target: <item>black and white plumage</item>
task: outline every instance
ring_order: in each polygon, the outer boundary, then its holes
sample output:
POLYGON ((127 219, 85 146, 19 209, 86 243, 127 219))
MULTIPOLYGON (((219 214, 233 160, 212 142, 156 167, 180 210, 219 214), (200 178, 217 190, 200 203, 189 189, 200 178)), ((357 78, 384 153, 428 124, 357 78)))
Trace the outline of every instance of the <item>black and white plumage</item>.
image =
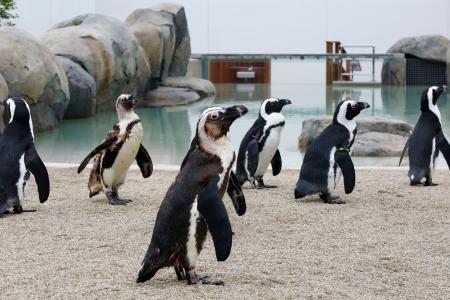
MULTIPOLYGON (((205 110, 202 114, 197 125, 195 147, 191 147, 174 182, 170 187, 161 205, 157 215, 151 242, 142 263, 137 282, 144 282, 150 280, 158 270, 165 267, 174 266, 178 280, 187 280, 188 284, 194 284, 198 282, 216 284, 224 284, 220 281, 212 282, 198 276, 195 272, 196 261, 202 249, 208 230, 211 234, 214 244, 217 261, 225 261, 230 254, 232 243, 232 234, 231 225, 222 198, 227 187, 227 174, 234 160, 234 153, 227 135, 230 125, 238 118, 246 113, 247 109, 242 106, 233 106, 225 109, 216 107, 205 110)), ((235 210, 245 207, 245 202, 240 204, 235 210)))
POLYGON ((411 185, 416 185, 421 183, 423 178, 425 178, 424 185, 434 185, 432 178, 433 172, 435 168, 435 161, 441 151, 450 169, 450 146, 442 131, 441 116, 437 103, 440 96, 443 92, 447 90, 446 86, 432 86, 422 92, 421 99, 421 114, 417 123, 411 135, 407 141, 400 159, 399 166, 403 158, 404 153, 408 148, 409 162, 410 167, 408 174, 411 185))
POLYGON ((352 192, 355 185, 355 170, 350 155, 357 131, 355 117, 364 109, 370 107, 367 103, 350 100, 346 100, 339 103, 335 111, 332 122, 312 143, 308 148, 305 154, 298 181, 295 190, 295 198, 302 198, 311 194, 319 193, 322 200, 327 203, 345 203, 337 197, 331 196, 339 180, 342 172, 344 179, 345 194, 348 194, 352 192))
POLYGON ((278 149, 280 143, 281 133, 285 123, 284 116, 280 113, 283 107, 291 103, 291 101, 287 99, 270 98, 263 101, 261 105, 258 118, 243 138, 239 150, 236 169, 236 175, 238 180, 241 185, 248 181, 255 187, 260 188, 265 188, 276 187, 264 184, 263 177, 269 165, 272 164, 272 170, 274 177, 280 173, 282 166, 282 162, 280 153, 278 149))
POLYGON ((4 108, 4 112, 3 119, 6 126, 0 141, 0 215, 8 211, 12 206, 14 213, 20 213, 26 210, 23 209, 25 194, 25 189, 31 173, 34 177, 38 188, 39 199, 42 204, 48 199, 50 190, 50 184, 47 170, 36 150, 34 140, 33 125, 28 104, 23 98, 14 97, 3 102, 4 108))
POLYGON ((135 159, 139 167, 144 178, 149 177, 153 171, 153 166, 151 158, 147 151, 141 143, 143 134, 143 129, 138 115, 134 112, 135 98, 131 95, 124 94, 118 97, 116 104, 116 108, 118 115, 118 121, 107 135, 103 142, 87 155, 78 168, 78 174, 82 171, 93 157, 95 157, 94 164, 90 174, 88 185, 91 197, 104 190, 106 193, 109 203, 113 205, 124 205, 131 200, 120 199, 118 195, 118 189, 124 182, 129 168, 135 159))

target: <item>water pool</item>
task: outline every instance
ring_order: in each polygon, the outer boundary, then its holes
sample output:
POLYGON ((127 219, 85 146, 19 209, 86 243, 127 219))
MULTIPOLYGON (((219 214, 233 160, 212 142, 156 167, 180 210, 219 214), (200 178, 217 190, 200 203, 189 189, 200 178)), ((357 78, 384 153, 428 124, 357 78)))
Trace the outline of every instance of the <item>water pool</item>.
MULTIPOLYGON (((144 127, 144 143, 156 165, 175 165, 180 164, 194 135, 197 118, 204 109, 210 106, 230 106, 236 104, 246 105, 249 109, 249 113, 235 122, 231 128, 230 134, 232 142, 237 151, 241 139, 257 117, 260 103, 265 98, 271 96, 292 99, 292 104, 285 107, 283 111, 286 118, 286 123, 282 136, 280 148, 284 166, 288 168, 300 168, 302 156, 297 147, 303 119, 333 114, 335 106, 343 96, 367 102, 372 106, 361 115, 386 116, 404 120, 413 125, 419 116, 420 96, 423 87, 404 87, 400 88, 388 87, 334 86, 314 85, 245 85, 217 85, 217 94, 215 98, 210 98, 185 106, 158 108, 138 108, 137 111, 144 127)), ((62 120, 58 129, 36 134, 37 148, 45 162, 79 163, 87 153, 99 143, 117 120, 116 112, 98 113, 92 118, 62 120)), ((368 158, 363 157, 354 157, 355 166, 397 166, 399 157, 368 158)), ((438 103, 441 111, 444 131, 448 137, 450 131, 450 105, 447 100, 447 95, 442 95, 438 103)), ((438 167, 445 167, 445 162, 439 160, 438 167)))

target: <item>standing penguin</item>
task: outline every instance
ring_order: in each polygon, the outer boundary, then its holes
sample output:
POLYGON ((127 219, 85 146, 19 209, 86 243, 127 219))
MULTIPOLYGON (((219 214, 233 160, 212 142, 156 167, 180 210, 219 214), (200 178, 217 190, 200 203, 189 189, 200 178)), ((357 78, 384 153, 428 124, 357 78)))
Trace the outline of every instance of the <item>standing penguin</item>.
POLYGON ((435 168, 435 161, 440 151, 442 152, 446 161, 450 169, 450 146, 443 133, 441 123, 441 116, 437 105, 437 101, 441 94, 448 89, 446 86, 433 86, 422 91, 421 100, 421 114, 412 134, 409 138, 406 143, 400 159, 399 166, 401 163, 406 149, 408 149, 409 161, 410 166, 408 174, 411 185, 419 185, 425 176, 425 186, 437 185, 432 180, 433 172, 435 168))
POLYGON ((226 187, 223 183, 226 179, 227 170, 234 159, 234 154, 227 134, 232 123, 248 111, 244 106, 233 106, 225 109, 217 107, 208 109, 203 112, 197 124, 196 137, 196 146, 188 152, 181 169, 174 182, 170 187, 158 211, 152 237, 151 242, 142 263, 137 280, 138 283, 150 280, 158 270, 164 267, 174 266, 178 280, 187 280, 188 284, 195 284, 199 282, 206 284, 224 284, 220 281, 208 281, 205 277, 201 278, 195 272, 195 265, 209 230, 213 239, 217 261, 225 261, 230 254, 232 243, 232 230, 226 209, 222 200, 226 187))
POLYGON ((4 114, 3 119, 6 124, 0 144, 0 215, 6 212, 12 207, 14 213, 21 213, 25 211, 35 211, 33 210, 24 210, 23 207, 26 185, 30 177, 30 172, 33 174, 38 188, 39 199, 42 204, 48 199, 50 188, 48 173, 46 168, 35 149, 33 127, 29 106, 24 99, 16 97, 3 101, 4 109, 4 114))
POLYGON ((263 177, 269 165, 272 164, 272 172, 275 177, 280 173, 282 166, 282 162, 280 153, 278 149, 280 142, 281 132, 285 124, 284 116, 280 112, 285 105, 291 104, 291 100, 286 99, 270 98, 263 101, 261 105, 258 118, 246 134, 243 139, 240 146, 237 160, 236 175, 238 180, 241 185, 248 181, 255 187, 259 189, 266 188, 273 188, 277 186, 264 185, 263 177), (256 179, 257 185, 255 184, 256 179))
POLYGON ((141 143, 143 133, 143 129, 138 115, 134 112, 135 98, 131 95, 124 94, 119 96, 116 102, 116 108, 118 115, 118 121, 107 135, 103 142, 87 155, 78 168, 78 174, 82 171, 93 157, 95 157, 88 184, 88 188, 90 192, 89 197, 92 197, 101 191, 105 190, 107 198, 110 204, 115 205, 125 205, 132 200, 128 200, 120 199, 118 195, 118 189, 124 182, 129 168, 135 158, 144 178, 149 177, 153 171, 153 166, 152 161, 147 151, 141 143))
POLYGON ((346 203, 338 197, 331 195, 340 179, 341 171, 344 178, 345 193, 348 194, 352 192, 355 185, 355 170, 350 155, 357 131, 356 124, 354 119, 362 110, 371 106, 367 103, 350 100, 346 100, 340 102, 336 108, 332 122, 312 143, 308 148, 305 154, 298 181, 295 190, 295 198, 302 198, 309 194, 320 193, 320 197, 325 203, 336 204, 346 203))

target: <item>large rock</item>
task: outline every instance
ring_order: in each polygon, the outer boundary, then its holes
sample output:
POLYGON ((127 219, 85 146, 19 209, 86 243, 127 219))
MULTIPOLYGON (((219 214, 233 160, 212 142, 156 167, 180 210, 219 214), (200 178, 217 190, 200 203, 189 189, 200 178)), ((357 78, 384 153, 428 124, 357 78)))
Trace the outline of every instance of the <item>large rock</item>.
MULTIPOLYGON (((401 154, 404 144, 412 129, 410 125, 403 121, 390 119, 383 117, 358 117, 357 122, 357 135, 355 141, 355 145, 353 149, 353 155, 358 156, 392 156, 401 154)), ((332 116, 326 116, 328 117, 305 119, 302 124, 302 131, 299 140, 299 149, 304 152, 311 143, 332 121, 332 116)))
POLYGON ((21 96, 25 98, 30 106, 35 131, 54 128, 63 117, 69 102, 69 88, 66 76, 63 67, 51 52, 32 36, 26 32, 13 27, 0 27, 0 73, 4 78, 8 86, 10 96, 21 96))
MULTIPOLYGON (((0 73, 0 103, 8 98, 9 92, 7 84, 3 76, 0 73)), ((0 106, 0 110, 1 108, 3 106, 0 106)))
POLYGON ((175 77, 176 76, 186 76, 191 53, 190 36, 189 34, 187 20, 185 12, 184 7, 180 5, 172 3, 165 3, 153 7, 152 9, 158 11, 164 11, 173 15, 175 27, 175 34, 176 38, 175 43, 175 47, 172 59, 169 70, 169 76, 175 77))
POLYGON ((121 22, 111 17, 95 14, 86 14, 67 20, 56 25, 46 33, 42 39, 43 43, 49 47, 54 54, 67 57, 77 63, 93 77, 96 83, 96 100, 97 110, 104 110, 113 107, 118 96, 123 93, 132 93, 139 97, 144 96, 150 75, 150 70, 148 62, 135 37, 121 22))
POLYGON ((182 88, 187 88, 192 90, 198 93, 202 98, 214 95, 216 92, 214 85, 210 81, 203 79, 191 77, 169 77, 163 81, 162 85, 167 87, 182 88))
MULTIPOLYGON (((0 75, 0 104, 5 100, 7 99, 9 92, 6 81, 5 80, 1 74, 0 75)), ((3 105, 0 105, 0 134, 2 133, 4 128, 3 119, 3 105)))
POLYGON ((367 133, 357 134, 355 139, 355 143, 353 148, 352 155, 357 156, 381 157, 388 156, 399 156, 402 152, 405 144, 407 140, 407 137, 395 134, 390 133, 378 132, 365 132, 367 133))
POLYGON ((153 107, 168 106, 183 105, 198 101, 215 94, 215 87, 210 81, 198 78, 184 77, 169 77, 162 82, 162 86, 148 92, 145 97, 144 101, 137 102, 139 106, 153 107))
POLYGON ((173 14, 163 10, 159 11, 148 9, 139 9, 132 12, 126 19, 125 24, 136 37, 140 44, 144 49, 151 66, 152 74, 152 87, 156 87, 160 81, 165 79, 168 76, 175 48, 176 38, 174 18, 173 14))
POLYGON ((183 88, 165 87, 157 87, 159 88, 149 91, 143 101, 138 102, 138 106, 145 107, 153 107, 172 106, 183 105, 198 101, 202 98, 198 93, 190 89, 183 88))
POLYGON ((69 82, 70 98, 70 102, 64 116, 66 118, 75 118, 88 117, 94 115, 96 110, 96 85, 95 81, 91 75, 78 64, 68 58, 59 56, 58 58, 62 63, 69 82))
MULTIPOLYGON (((444 63, 447 64, 447 74, 449 74, 450 66, 449 68, 447 57, 449 55, 450 43, 446 37, 439 35, 423 35, 425 36, 409 37, 401 39, 387 50, 388 53, 405 53, 426 60, 444 63)), ((393 59, 387 59, 383 62, 382 73, 382 83, 392 85, 404 85, 406 82, 406 68, 405 59, 401 58, 395 58, 393 59)))

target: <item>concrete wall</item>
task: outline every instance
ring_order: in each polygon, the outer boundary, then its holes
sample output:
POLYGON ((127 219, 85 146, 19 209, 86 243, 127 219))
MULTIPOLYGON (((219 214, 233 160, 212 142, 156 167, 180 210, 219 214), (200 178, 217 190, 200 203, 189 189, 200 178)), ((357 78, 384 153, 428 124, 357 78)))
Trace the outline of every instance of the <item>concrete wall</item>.
MULTIPOLYGON (((375 45, 377 53, 383 53, 397 40, 406 36, 429 34, 439 34, 450 37, 450 1, 444 0, 282 0, 172 0, 185 6, 191 35, 192 53, 324 53, 326 40, 339 40, 344 44, 362 44, 375 45)), ((134 9, 151 6, 164 0, 134 0, 130 1, 116 0, 16 0, 20 17, 16 21, 16 25, 39 37, 54 24, 75 15, 90 12, 105 14, 124 20, 134 9)), ((272 70, 274 82, 289 83, 293 82, 324 83, 323 63, 296 63, 274 62, 272 70)), ((364 64, 364 72, 371 72, 364 64)), ((378 80, 380 67, 376 67, 378 80)))

